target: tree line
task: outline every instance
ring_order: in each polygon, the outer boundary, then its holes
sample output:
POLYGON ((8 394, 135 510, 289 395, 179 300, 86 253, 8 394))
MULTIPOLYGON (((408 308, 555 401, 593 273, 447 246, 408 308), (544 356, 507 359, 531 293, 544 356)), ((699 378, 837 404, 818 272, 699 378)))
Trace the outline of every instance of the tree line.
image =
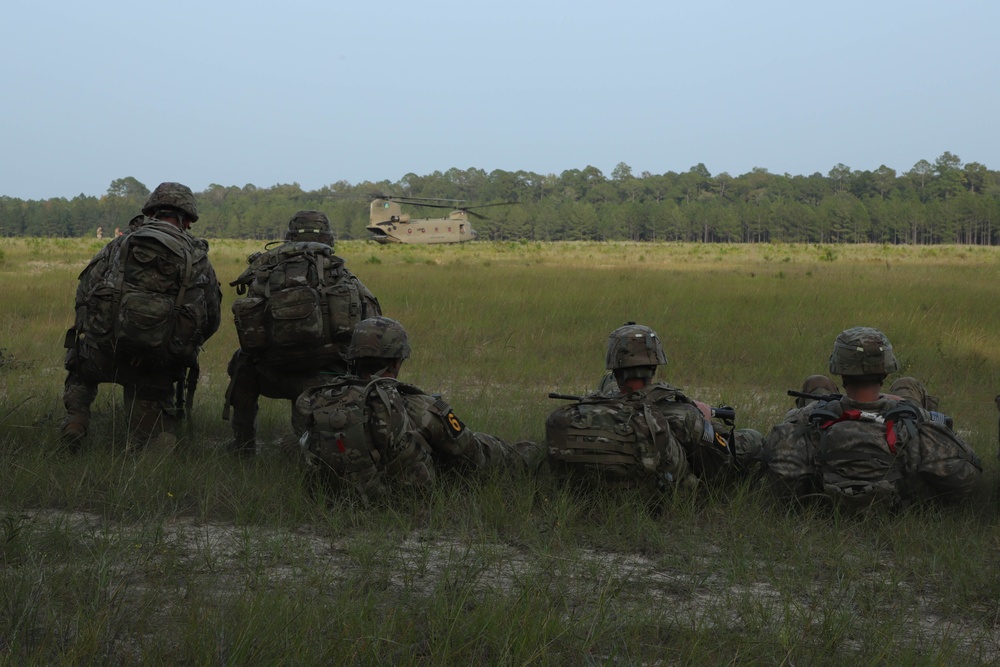
MULTIPOLYGON (((211 238, 279 238, 291 213, 304 208, 326 211, 339 239, 367 238, 368 201, 373 194, 463 200, 462 206, 510 203, 482 211, 488 217, 472 219, 481 240, 620 240, 649 241, 963 244, 995 245, 1000 238, 1000 173, 975 162, 963 164, 959 157, 947 151, 934 161, 920 160, 904 174, 883 165, 873 171, 854 170, 840 163, 824 175, 778 175, 759 167, 736 177, 723 172, 713 176, 702 163, 684 172, 634 174, 630 166, 620 162, 608 177, 594 166, 545 175, 530 172, 455 168, 422 176, 410 173, 397 181, 350 183, 342 181, 307 192, 296 183, 261 188, 250 184, 240 187, 214 184, 196 194, 201 216, 196 228, 199 235, 211 238)), ((32 200, 0 196, 0 236, 92 237, 99 226, 109 236, 138 212, 151 189, 131 176, 112 181, 105 195, 32 200)), ((403 207, 413 218, 442 217, 440 209, 403 207)))

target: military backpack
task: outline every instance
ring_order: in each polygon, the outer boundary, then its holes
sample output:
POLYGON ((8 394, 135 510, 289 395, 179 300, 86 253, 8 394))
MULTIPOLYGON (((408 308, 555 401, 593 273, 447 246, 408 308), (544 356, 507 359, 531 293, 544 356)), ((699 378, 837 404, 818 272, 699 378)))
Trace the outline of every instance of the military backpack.
POLYGON ((822 492, 844 507, 859 508, 875 505, 897 507, 921 497, 968 492, 978 479, 982 467, 975 453, 947 427, 929 419, 909 402, 884 399, 878 412, 848 407, 841 401, 819 402, 808 411, 807 421, 789 422, 775 427, 765 443, 765 465, 769 475, 800 496, 822 492))
POLYGON ((593 395, 555 410, 546 420, 546 441, 550 466, 554 471, 642 485, 650 482, 662 490, 681 482, 686 473, 686 463, 682 450, 673 437, 667 419, 646 401, 638 398, 613 397, 593 395))
POLYGON ((424 466, 427 450, 409 417, 400 389, 407 386, 390 378, 378 378, 367 382, 354 376, 340 376, 327 384, 304 392, 296 401, 295 410, 304 416, 307 429, 300 441, 307 466, 322 475, 324 481, 335 489, 355 490, 364 498, 371 499, 384 493, 386 478, 405 476, 413 465, 424 466))
MULTIPOLYGON (((83 311, 78 317, 78 333, 101 345, 110 345, 118 353, 133 354, 153 363, 194 365, 209 322, 205 290, 215 288, 207 253, 207 242, 190 236, 170 223, 149 219, 122 238, 109 260, 104 274, 86 296, 83 311)), ((93 262, 80 276, 81 280, 93 269, 93 262)))
POLYGON ((364 318, 377 314, 368 310, 378 310, 376 300, 345 267, 342 259, 334 255, 329 245, 311 242, 286 242, 276 248, 250 256, 248 268, 232 283, 241 297, 235 300, 232 308, 241 349, 262 362, 290 370, 322 367, 332 362, 344 367, 347 346, 355 325, 364 318))

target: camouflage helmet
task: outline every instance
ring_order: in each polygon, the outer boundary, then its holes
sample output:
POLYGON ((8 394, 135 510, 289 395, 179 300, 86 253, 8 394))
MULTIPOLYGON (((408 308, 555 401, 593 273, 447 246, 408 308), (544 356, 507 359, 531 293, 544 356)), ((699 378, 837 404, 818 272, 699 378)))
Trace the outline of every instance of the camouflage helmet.
POLYGON ((836 339, 833 352, 830 358, 830 373, 843 376, 878 375, 885 376, 898 370, 898 362, 893 353, 891 344, 885 335, 877 329, 869 327, 854 327, 842 332, 836 339))
POLYGON ((289 222, 284 241, 318 242, 333 246, 334 239, 329 220, 326 214, 316 210, 303 210, 295 213, 289 222))
POLYGON ((409 357, 411 351, 406 332, 400 323, 391 318, 379 316, 363 320, 356 325, 347 353, 347 360, 354 360, 364 358, 405 359, 409 357))
POLYGON ((667 360, 661 343, 656 333, 648 327, 629 322, 611 333, 608 340, 606 359, 606 369, 613 370, 641 366, 656 366, 666 364, 667 360))
POLYGON ((196 202, 192 190, 188 187, 182 184, 174 182, 165 182, 158 185, 150 195, 141 210, 144 215, 151 216, 157 211, 164 208, 177 210, 185 214, 189 221, 194 222, 199 218, 196 202))

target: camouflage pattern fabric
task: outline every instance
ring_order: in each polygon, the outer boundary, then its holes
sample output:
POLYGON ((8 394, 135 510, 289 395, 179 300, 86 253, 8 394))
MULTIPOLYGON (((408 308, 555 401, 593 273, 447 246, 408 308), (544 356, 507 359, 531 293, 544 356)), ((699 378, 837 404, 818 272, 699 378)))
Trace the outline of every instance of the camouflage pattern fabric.
POLYGON ((258 365, 270 365, 285 370, 345 368, 348 348, 354 328, 363 319, 382 314, 377 299, 345 266, 343 259, 333 254, 330 245, 311 242, 286 242, 270 250, 249 256, 247 269, 231 283, 243 297, 235 299, 232 309, 242 351, 254 357, 258 365))
POLYGON ((614 370, 639 366, 650 366, 654 367, 666 364, 667 359, 660 340, 656 333, 648 327, 630 322, 617 329, 610 334, 607 344, 605 369, 614 370))
MULTIPOLYGON (((842 393, 840 389, 835 382, 825 375, 819 374, 808 376, 801 387, 801 393, 805 393, 817 395, 829 395, 842 393)), ((802 408, 816 400, 803 397, 797 397, 795 403, 795 408, 802 408)))
MULTIPOLYGON (((248 258, 248 267, 232 284, 245 297, 234 300, 233 312, 241 347, 234 355, 228 367, 230 380, 222 418, 228 419, 231 405, 236 450, 248 453, 256 449, 256 418, 260 396, 294 401, 303 391, 330 382, 330 375, 343 375, 348 371, 347 353, 354 327, 365 318, 380 314, 380 306, 374 295, 345 267, 343 259, 333 254, 330 246, 323 243, 297 241, 284 243, 268 251, 255 253, 248 258)), ((292 403, 292 426, 297 437, 306 430, 292 403)))
MULTIPOLYGON (((760 461, 763 435, 754 429, 735 429, 729 438, 727 427, 707 420, 692 400, 679 389, 665 382, 654 382, 641 391, 666 416, 674 436, 684 449, 691 472, 700 479, 707 481, 734 474, 743 474, 756 469, 760 461)), ((621 392, 612 373, 606 373, 598 384, 598 394, 606 396, 620 396, 621 392)))
POLYGON ((367 382, 354 376, 343 376, 328 384, 305 392, 296 400, 295 407, 307 429, 300 440, 306 465, 330 491, 351 490, 367 501, 383 496, 391 486, 427 487, 434 482, 436 475, 427 444, 423 442, 409 419, 394 380, 381 378, 367 382))
POLYGON ((440 470, 526 469, 529 463, 526 454, 496 437, 472 431, 465 426, 447 403, 412 386, 389 378, 378 378, 367 382, 354 376, 345 376, 306 391, 294 402, 297 419, 307 427, 302 441, 307 465, 314 469, 324 470, 369 497, 379 496, 388 487, 427 487, 434 483, 440 470), (354 443, 342 423, 364 423, 363 430, 353 429, 354 443), (364 434, 365 448, 357 445, 358 434, 364 434), (341 475, 340 470, 351 470, 351 476, 341 475), (356 417, 343 417, 360 411, 363 415, 356 417))
POLYGON ((608 397, 594 395, 557 409, 546 419, 546 442, 550 467, 557 473, 572 479, 632 486, 666 492, 692 486, 694 481, 688 472, 687 457, 677 441, 665 416, 647 401, 646 397, 637 393, 629 396, 608 397))
POLYGON ((439 397, 429 395, 412 385, 400 383, 399 387, 411 422, 430 448, 433 461, 443 469, 486 470, 491 469, 524 470, 533 456, 530 447, 518 449, 498 437, 469 429, 455 414, 451 407, 439 397))
POLYGON ((924 384, 915 378, 911 377, 901 377, 893 382, 888 391, 889 394, 898 396, 913 403, 919 407, 929 411, 936 411, 939 407, 939 398, 935 396, 929 395, 924 384))
POLYGON ((96 344, 116 348, 125 347, 163 365, 189 365, 196 359, 199 347, 219 329, 221 292, 213 267, 207 258, 208 244, 171 224, 148 218, 131 222, 129 232, 113 240, 96 255, 80 275, 76 296, 76 333, 96 344))
POLYGON ((151 215, 161 208, 171 208, 183 212, 192 222, 196 222, 199 218, 196 201, 190 188, 182 184, 174 182, 163 182, 156 187, 142 207, 142 214, 151 215))
POLYGON ((726 427, 707 420, 692 400, 675 387, 663 382, 652 384, 643 391, 649 399, 666 417, 676 438, 684 448, 692 471, 700 480, 711 481, 734 474, 743 474, 756 469, 760 459, 760 453, 763 437, 758 431, 751 429, 736 429, 731 439, 727 436, 726 427))
POLYGON ((310 370, 283 370, 267 364, 258 364, 255 359, 238 349, 228 364, 227 371, 230 378, 223 414, 223 419, 230 419, 235 439, 235 447, 248 453, 256 449, 256 425, 260 396, 290 401, 292 430, 297 438, 307 429, 293 402, 305 391, 329 383, 335 376, 346 374, 346 367, 330 364, 310 370), (230 406, 232 410, 231 418, 229 412, 230 406))
POLYGON ((348 360, 355 360, 365 358, 373 358, 389 360, 404 360, 410 357, 411 350, 405 330, 399 322, 391 318, 380 316, 368 318, 359 323, 354 329, 347 355, 348 360))
POLYGON ((328 217, 324 213, 314 210, 303 210, 295 213, 290 220, 284 239, 285 241, 314 242, 326 244, 333 248, 334 244, 334 236, 331 229, 328 217))
POLYGON ((782 423, 773 428, 763 443, 763 459, 767 477, 778 492, 801 498, 813 494, 824 494, 850 506, 884 505, 894 507, 930 497, 962 497, 971 494, 981 475, 982 464, 975 452, 949 428, 935 421, 930 413, 908 402, 881 397, 878 401, 862 403, 845 397, 839 401, 814 403, 790 412, 782 423))
MULTIPOLYGON (((84 432, 89 428, 91 408, 100 383, 117 383, 125 388, 131 436, 137 443, 143 442, 160 430, 172 428, 173 403, 173 384, 183 376, 185 366, 193 362, 197 350, 186 345, 183 354, 173 354, 168 351, 136 351, 115 343, 113 318, 103 306, 105 299, 114 292, 114 286, 128 268, 123 251, 133 233, 141 236, 143 227, 149 226, 160 232, 187 237, 196 253, 207 253, 207 243, 175 228, 168 231, 160 229, 164 223, 137 215, 130 222, 126 233, 111 240, 91 261, 80 275, 75 299, 76 323, 67 333, 65 366, 68 372, 63 397, 66 410, 63 427, 72 424, 81 426, 84 432), (103 318, 106 325, 90 331, 95 321, 103 318)), ((206 257, 195 261, 201 267, 189 289, 196 294, 201 321, 196 339, 202 343, 217 331, 221 320, 221 291, 212 266, 206 257)), ((135 289, 142 285, 142 280, 153 276, 140 277, 136 268, 135 289)))
POLYGON ((899 365, 887 336, 877 329, 869 327, 854 327, 840 333, 835 340, 834 348, 829 361, 829 370, 831 374, 841 376, 888 375, 897 371, 899 365))

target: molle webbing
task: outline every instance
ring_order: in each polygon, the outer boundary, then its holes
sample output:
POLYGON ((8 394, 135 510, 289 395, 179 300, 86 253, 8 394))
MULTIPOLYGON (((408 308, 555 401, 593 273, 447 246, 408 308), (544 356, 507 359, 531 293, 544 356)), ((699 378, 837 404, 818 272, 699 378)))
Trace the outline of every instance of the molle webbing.
POLYGON ((566 444, 569 449, 576 450, 591 450, 587 453, 579 452, 569 453, 561 455, 560 459, 567 462, 584 463, 593 463, 610 465, 619 464, 635 464, 637 460, 636 453, 636 439, 634 434, 626 436, 609 431, 596 432, 592 430, 570 428, 566 430, 566 444))

